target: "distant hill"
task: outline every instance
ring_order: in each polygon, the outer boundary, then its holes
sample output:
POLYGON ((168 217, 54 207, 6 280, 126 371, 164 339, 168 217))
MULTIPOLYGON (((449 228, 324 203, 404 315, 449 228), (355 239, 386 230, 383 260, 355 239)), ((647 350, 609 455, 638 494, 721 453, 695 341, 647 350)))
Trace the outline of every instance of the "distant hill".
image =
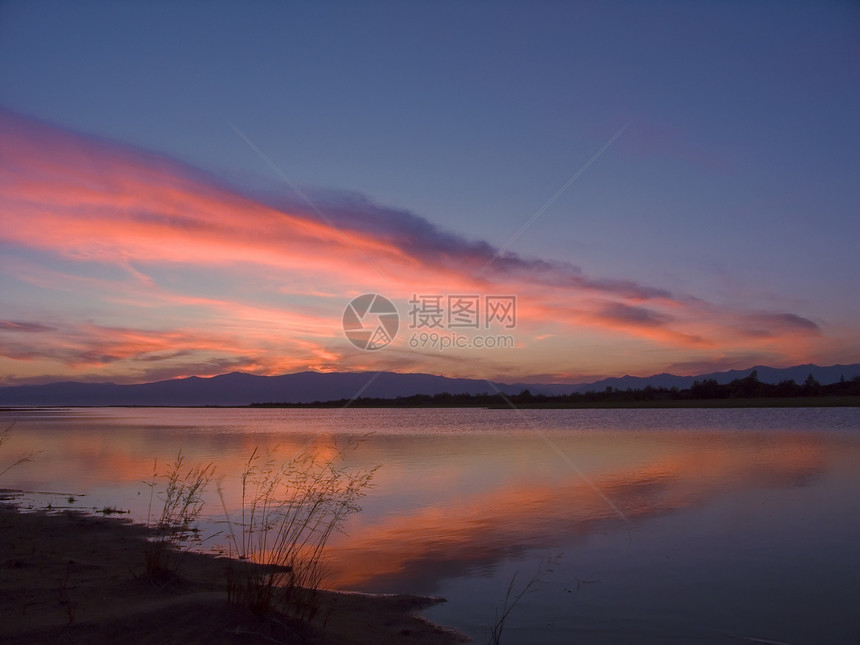
MULTIPOLYGON (((112 383, 86 383, 66 382, 32 386, 19 386, 0 388, 0 405, 101 406, 120 406, 133 405, 154 406, 247 405, 257 402, 308 402, 365 396, 386 398, 423 393, 495 393, 493 387, 484 380, 460 379, 424 374, 404 374, 384 372, 373 378, 374 373, 334 373, 302 372, 278 376, 259 376, 241 373, 233 373, 207 378, 194 377, 132 385, 120 385, 112 383)), ((519 393, 525 386, 496 384, 506 394, 519 393)))
POLYGON ((368 372, 329 373, 307 372, 268 377, 239 373, 232 373, 209 378, 194 377, 132 385, 66 382, 31 386, 0 387, 0 406, 123 406, 130 405, 157 406, 246 405, 265 402, 291 402, 296 403, 348 399, 355 396, 389 398, 419 394, 468 394, 495 393, 496 388, 506 394, 516 394, 526 388, 535 393, 554 395, 605 389, 609 386, 619 389, 642 388, 647 386, 689 388, 695 380, 716 379, 720 384, 748 376, 755 369, 761 382, 775 383, 791 378, 801 384, 810 373, 823 385, 860 375, 860 364, 826 366, 804 365, 779 369, 764 366, 687 377, 665 374, 643 377, 626 376, 581 384, 514 384, 492 383, 478 379, 463 379, 424 374, 404 374, 382 371, 375 378, 368 372))
POLYGON ((624 376, 617 378, 610 378, 590 383, 575 385, 572 391, 581 392, 603 390, 607 387, 618 389, 640 389, 647 386, 658 387, 677 387, 681 389, 689 388, 694 382, 712 379, 723 385, 734 380, 747 377, 755 370, 759 381, 775 384, 785 380, 792 380, 801 385, 810 374, 821 384, 835 383, 844 377, 847 381, 860 374, 860 364, 838 365, 822 367, 812 364, 806 364, 786 368, 774 368, 766 366, 757 366, 742 370, 732 370, 692 376, 680 376, 664 373, 647 377, 624 376))

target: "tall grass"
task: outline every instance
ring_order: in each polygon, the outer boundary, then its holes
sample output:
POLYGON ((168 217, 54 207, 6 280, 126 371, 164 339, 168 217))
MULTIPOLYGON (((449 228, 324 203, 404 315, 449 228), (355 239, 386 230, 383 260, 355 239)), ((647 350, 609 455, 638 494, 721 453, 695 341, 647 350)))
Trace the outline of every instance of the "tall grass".
MULTIPOLYGON (((32 461, 35 453, 30 453, 21 456, 1 470, 0 471, 0 476, 4 475, 13 468, 21 464, 32 461)), ((8 442, 10 433, 15 424, 14 420, 10 425, 0 432, 0 447, 1 447, 8 442)))
POLYGON ((228 576, 228 595, 230 602, 250 607, 258 613, 277 611, 305 620, 311 620, 317 612, 317 592, 326 573, 323 556, 327 542, 334 532, 341 531, 348 516, 361 510, 358 502, 365 494, 378 467, 351 470, 344 465, 344 450, 339 448, 333 456, 323 457, 306 450, 280 466, 273 459, 264 459, 255 448, 246 463, 241 478, 242 493, 240 515, 234 523, 224 507, 230 528, 229 537, 238 557, 252 566, 232 568, 228 576))
POLYGON ((509 583, 501 610, 496 610, 496 619, 490 630, 488 645, 500 645, 506 621, 515 608, 526 595, 533 591, 536 585, 540 583, 546 574, 552 572, 552 563, 560 557, 554 558, 548 555, 545 559, 541 560, 535 573, 519 590, 515 592, 515 587, 518 571, 513 574, 509 583))
POLYGON ((173 577, 178 568, 182 552, 189 547, 189 539, 197 534, 195 524, 204 507, 203 495, 214 473, 214 464, 186 467, 184 458, 180 450, 175 461, 169 464, 166 470, 160 475, 157 470, 157 459, 154 463, 152 480, 143 483, 150 487, 150 498, 146 524, 154 529, 155 533, 147 542, 145 550, 146 571, 154 577, 173 577), (153 496, 161 501, 161 513, 154 522, 152 514, 153 496))

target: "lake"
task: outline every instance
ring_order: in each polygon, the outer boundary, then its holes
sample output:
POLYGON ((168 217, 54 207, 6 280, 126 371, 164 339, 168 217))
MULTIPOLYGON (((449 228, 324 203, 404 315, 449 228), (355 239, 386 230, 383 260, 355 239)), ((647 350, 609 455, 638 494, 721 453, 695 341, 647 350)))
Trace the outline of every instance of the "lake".
MULTIPOLYGON (((110 506, 128 509, 137 520, 146 519, 153 465, 162 471, 181 449, 188 463, 214 462, 229 514, 237 511, 242 467, 254 448, 285 461, 306 444, 320 454, 332 454, 348 441, 361 438, 360 446, 344 455, 350 467, 380 466, 372 489, 329 550, 329 587, 382 593, 403 592, 444 596, 449 602, 426 611, 428 617, 485 643, 512 579, 514 594, 535 579, 504 625, 503 643, 860 643, 860 412, 859 408, 632 410, 349 409, 343 410, 84 408, 0 411, 0 429, 16 422, 0 455, 0 471, 17 456, 35 452, 34 459, 5 473, 0 486, 27 490, 24 505, 99 509, 110 506)), ((224 513, 212 486, 206 532, 222 530, 224 513)), ((224 537, 215 535, 206 544, 216 550, 224 537)))

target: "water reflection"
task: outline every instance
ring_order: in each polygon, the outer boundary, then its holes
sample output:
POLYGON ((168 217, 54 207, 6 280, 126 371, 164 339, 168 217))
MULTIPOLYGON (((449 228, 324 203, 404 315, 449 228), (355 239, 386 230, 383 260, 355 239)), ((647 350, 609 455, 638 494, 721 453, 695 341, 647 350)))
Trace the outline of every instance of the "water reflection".
MULTIPOLYGON (((214 461, 230 514, 237 510, 240 498, 239 478, 249 454, 257 447, 276 459, 287 461, 312 438, 311 450, 332 455, 347 437, 357 437, 374 428, 383 430, 366 438, 358 450, 347 455, 349 464, 361 467, 382 464, 375 486, 363 503, 365 510, 348 523, 348 537, 338 537, 330 546, 331 587, 380 591, 409 590, 432 591, 443 578, 461 575, 477 566, 488 566, 529 550, 568 545, 599 531, 631 530, 647 520, 705 505, 730 493, 810 486, 827 471, 834 447, 834 437, 821 432, 764 430, 756 410, 745 427, 726 428, 725 417, 713 417, 695 429, 683 429, 684 419, 670 410, 663 430, 650 410, 639 427, 630 425, 629 411, 604 411, 598 427, 592 410, 570 430, 558 414, 548 414, 540 422, 551 439, 626 516, 625 522, 533 431, 516 426, 516 415, 499 416, 498 411, 353 411, 341 417, 337 433, 331 432, 329 411, 179 410, 72 410, 52 413, 20 413, 9 452, 40 452, 37 459, 8 473, 5 485, 27 489, 87 494, 86 504, 129 507, 138 519, 145 517, 149 491, 142 482, 152 478, 154 461, 162 471, 181 449, 189 464, 214 461)), ((210 507, 219 520, 220 502, 210 495, 210 507)))
MULTIPOLYGON (((440 577, 458 576, 480 564, 491 564, 534 549, 550 549, 569 544, 591 533, 609 530, 625 530, 650 519, 700 505, 729 492, 809 484, 825 470, 826 454, 819 437, 785 437, 778 450, 765 450, 769 444, 753 439, 736 448, 727 440, 700 445, 696 442, 681 442, 669 456, 659 455, 632 465, 626 463, 617 468, 608 463, 588 476, 627 518, 621 522, 614 513, 574 471, 553 468, 535 453, 535 469, 528 478, 513 477, 486 490, 432 487, 440 495, 436 501, 369 523, 353 522, 348 539, 339 540, 330 553, 333 569, 332 581, 336 586, 391 591, 410 583, 429 590, 440 577)), ((557 439, 561 447, 586 452, 580 442, 557 439)), ((492 469, 505 469, 505 463, 494 463, 492 469)), ((529 450, 540 452, 540 442, 529 450)), ((520 457, 525 446, 518 445, 520 457)))

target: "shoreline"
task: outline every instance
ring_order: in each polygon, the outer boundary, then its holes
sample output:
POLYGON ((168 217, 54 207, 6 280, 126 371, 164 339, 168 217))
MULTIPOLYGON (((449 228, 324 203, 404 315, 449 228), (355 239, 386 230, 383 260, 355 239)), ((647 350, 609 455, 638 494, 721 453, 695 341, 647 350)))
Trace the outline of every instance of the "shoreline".
POLYGON ((46 410, 87 409, 109 409, 113 408, 134 409, 231 409, 263 410, 278 409, 319 410, 348 408, 353 409, 392 409, 396 410, 413 409, 470 409, 497 410, 524 409, 574 410, 611 409, 724 409, 827 408, 860 407, 860 396, 815 396, 809 397, 778 397, 658 400, 602 401, 569 403, 545 402, 517 403, 513 405, 502 404, 456 405, 429 404, 423 405, 373 404, 358 403, 346 404, 340 401, 313 403, 287 403, 236 405, 153 405, 131 404, 91 405, 44 405, 0 406, 0 413, 19 412, 36 412, 46 410))
POLYGON ((227 604, 226 569, 242 564, 235 560, 192 552, 181 552, 176 575, 167 580, 155 580, 146 574, 143 546, 151 530, 126 519, 91 516, 79 511, 49 512, 45 510, 22 512, 7 500, 0 500, 0 640, 10 645, 38 642, 92 643, 307 643, 315 645, 412 643, 428 645, 469 642, 461 633, 430 623, 419 611, 445 599, 404 594, 378 595, 355 592, 319 591, 319 612, 306 623, 280 616, 259 617, 248 609, 227 604))

